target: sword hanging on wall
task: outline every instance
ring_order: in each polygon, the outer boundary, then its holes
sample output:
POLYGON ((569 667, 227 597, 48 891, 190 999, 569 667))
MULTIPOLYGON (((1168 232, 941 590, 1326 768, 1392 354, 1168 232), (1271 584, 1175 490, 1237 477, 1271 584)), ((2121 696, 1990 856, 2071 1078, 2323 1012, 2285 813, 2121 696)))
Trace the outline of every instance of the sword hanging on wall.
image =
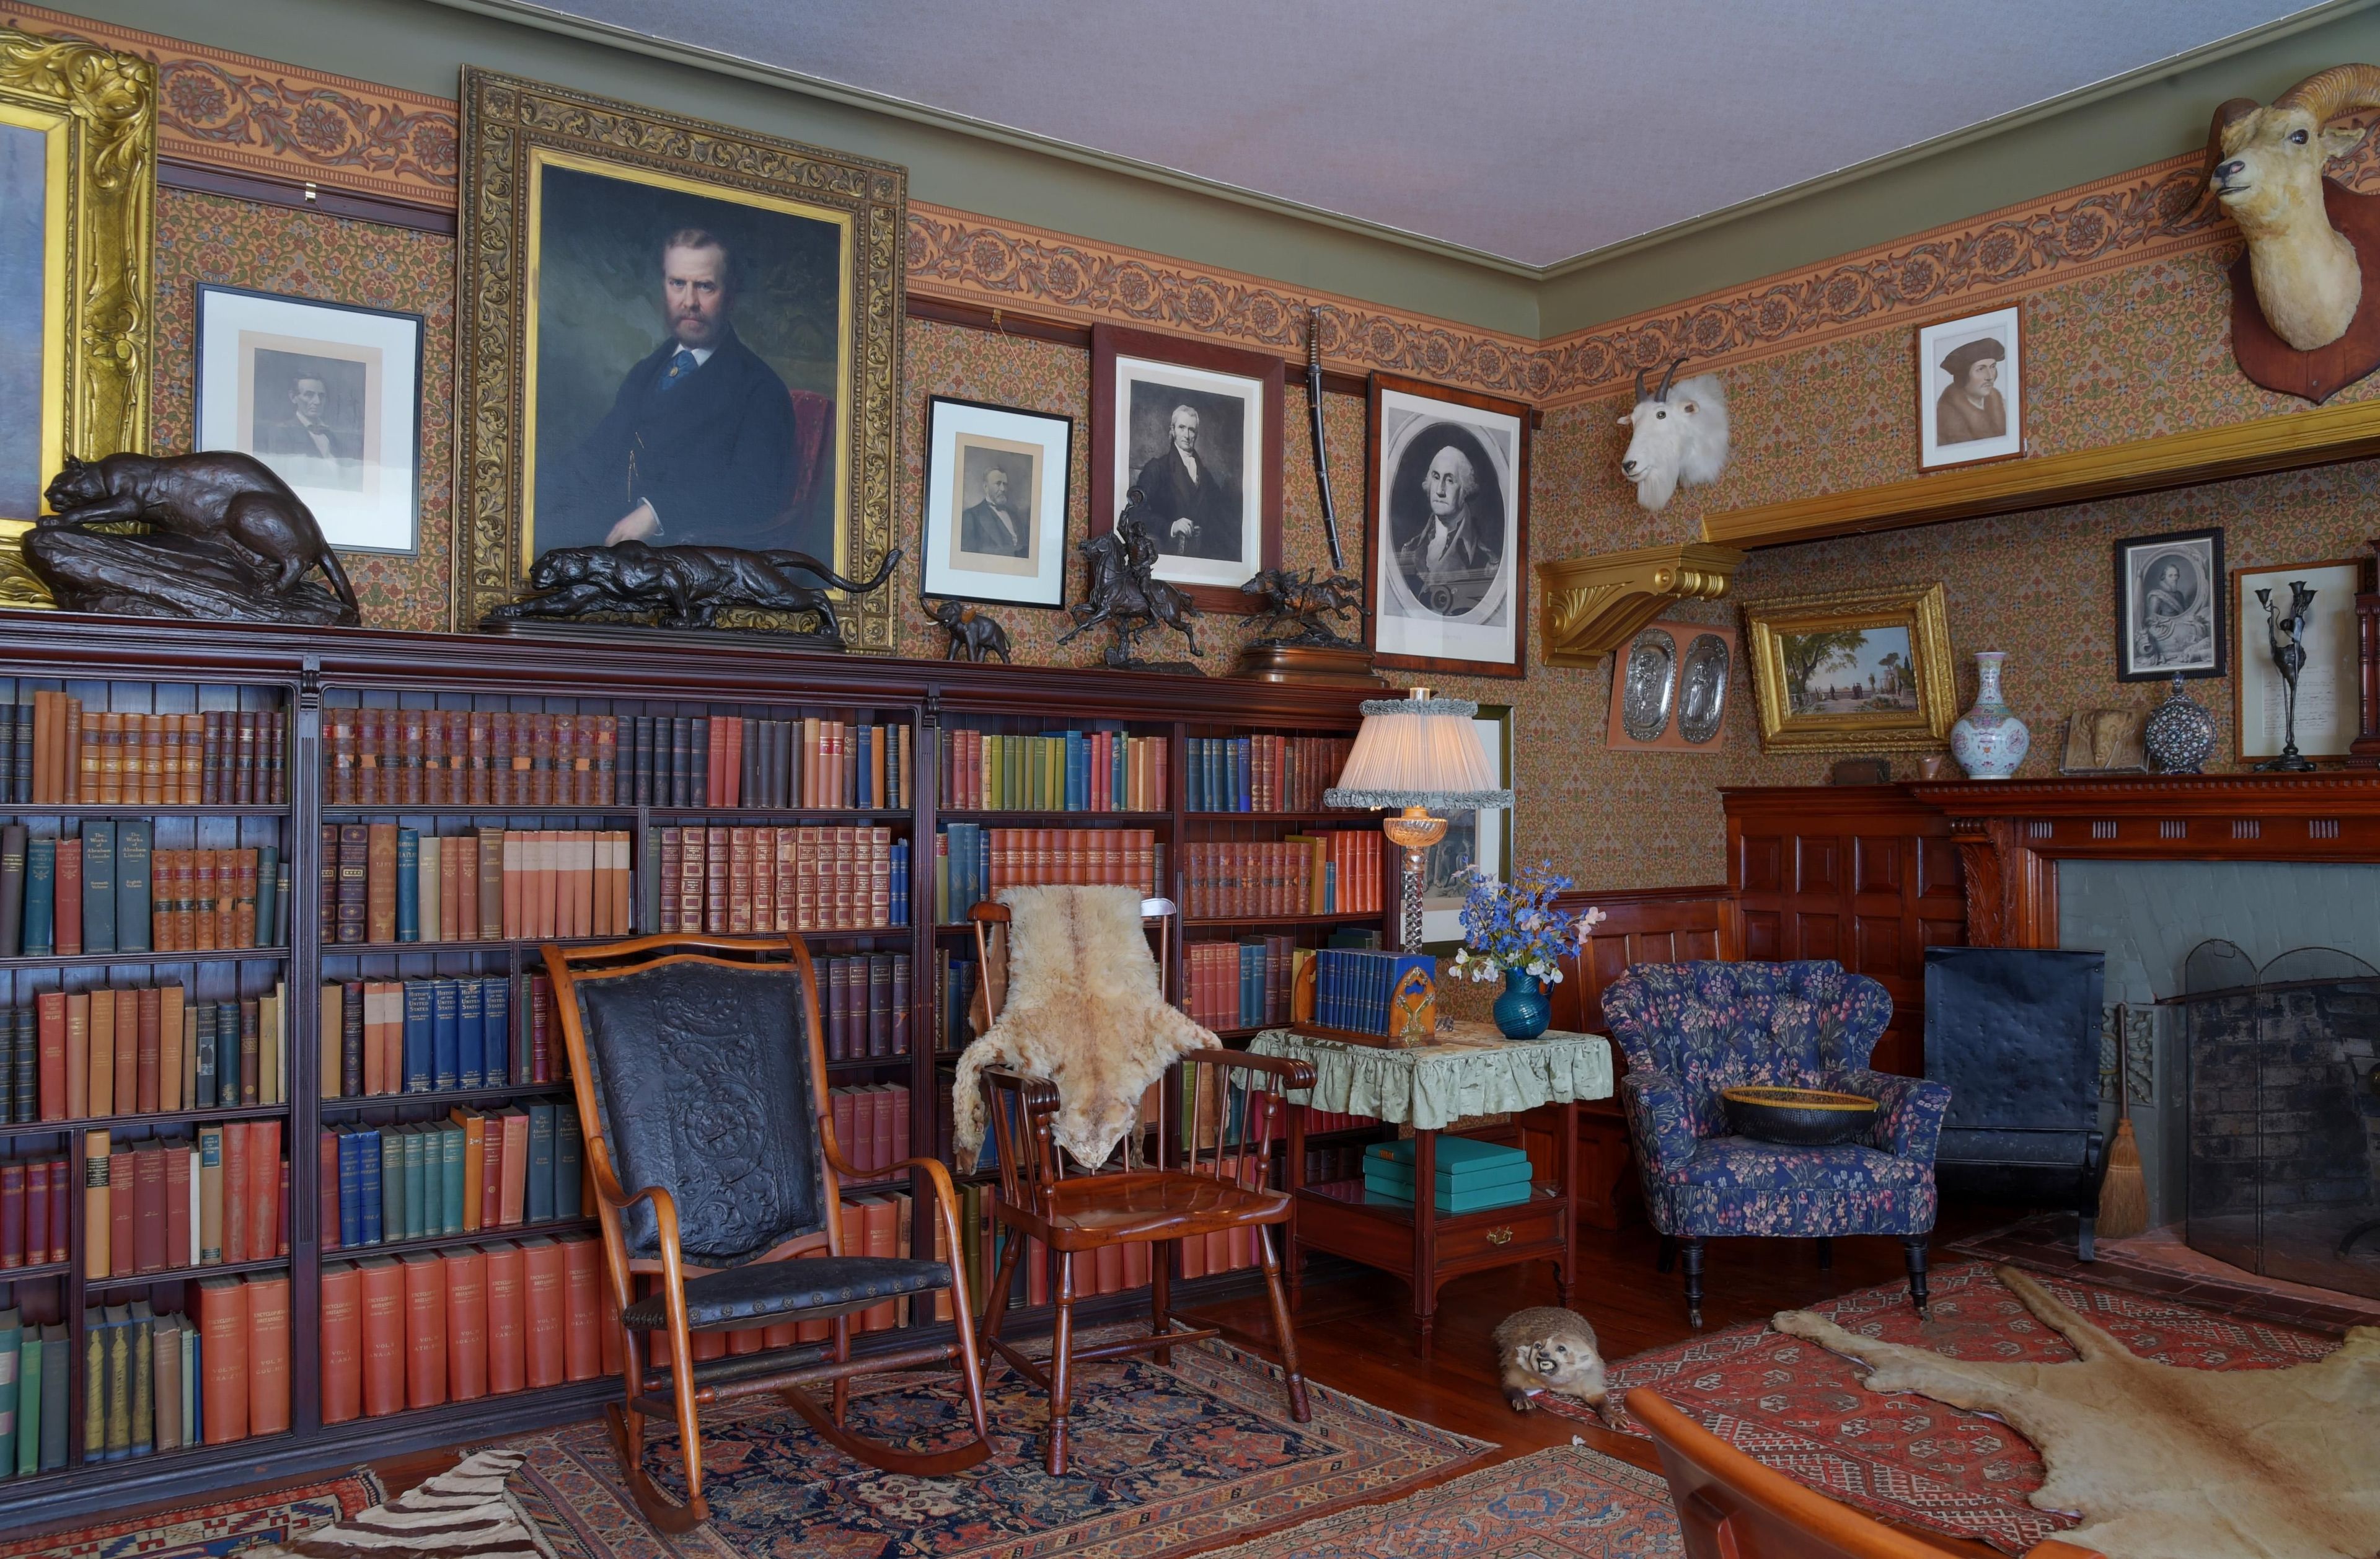
POLYGON ((1343 569, 1344 560, 1328 470, 1323 407, 1323 374, 1319 344, 1322 314, 1319 307, 1310 310, 1307 348, 1307 381, 1314 458, 1333 573, 1343 569))

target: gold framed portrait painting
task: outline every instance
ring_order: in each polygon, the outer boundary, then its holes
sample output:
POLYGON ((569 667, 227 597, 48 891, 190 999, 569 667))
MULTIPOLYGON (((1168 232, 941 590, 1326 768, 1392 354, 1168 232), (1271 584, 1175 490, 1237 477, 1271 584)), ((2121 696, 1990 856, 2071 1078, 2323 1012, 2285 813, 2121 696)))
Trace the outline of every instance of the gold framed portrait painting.
POLYGON ((155 74, 148 61, 84 43, 0 28, 0 603, 48 604, 47 592, 22 566, 15 542, 43 511, 42 489, 69 454, 87 458, 147 447, 151 268, 153 228, 155 74))
POLYGON ((1880 587, 1745 603, 1743 613, 1757 699, 1762 747, 1768 751, 1858 752, 1938 748, 1957 715, 1943 586, 1880 587))
MULTIPOLYGON (((517 596, 539 556, 560 548, 697 544, 802 554, 851 580, 873 577, 892 549, 892 469, 905 212, 905 173, 897 166, 469 68, 463 81, 466 186, 461 201, 460 428, 462 481, 455 615, 464 627, 517 596)), ((893 642, 890 595, 862 593, 843 615, 850 648, 890 652, 893 642)))

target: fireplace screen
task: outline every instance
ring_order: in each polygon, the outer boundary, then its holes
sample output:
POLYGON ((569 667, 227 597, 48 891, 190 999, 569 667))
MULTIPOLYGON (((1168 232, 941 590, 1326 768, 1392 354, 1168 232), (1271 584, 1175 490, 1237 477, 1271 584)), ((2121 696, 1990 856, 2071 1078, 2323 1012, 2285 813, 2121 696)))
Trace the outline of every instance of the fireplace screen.
POLYGON ((2208 941, 2195 948, 2185 964, 2183 995, 2189 1064, 2187 1242, 2193 1248, 2240 1268, 2287 1281, 2380 1297, 2380 971, 2353 956, 2321 947, 2283 953, 2262 968, 2228 941, 2208 941))

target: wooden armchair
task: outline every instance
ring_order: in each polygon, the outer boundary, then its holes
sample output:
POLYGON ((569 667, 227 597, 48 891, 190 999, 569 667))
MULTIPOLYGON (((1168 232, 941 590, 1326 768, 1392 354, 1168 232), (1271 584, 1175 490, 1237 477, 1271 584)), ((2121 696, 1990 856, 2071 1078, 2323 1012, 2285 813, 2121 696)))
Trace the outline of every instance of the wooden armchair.
MULTIPOLYGON (((842 1246, 841 1180, 860 1175, 840 1153, 830 1108, 813 965, 800 938, 734 939, 661 935, 578 949, 542 948, 563 1029, 625 1347, 625 1403, 606 1408, 616 1451, 638 1509, 661 1530, 683 1533, 707 1519, 698 1407, 732 1397, 775 1392, 839 1450, 880 1468, 934 1477, 980 1463, 990 1453, 965 1273, 956 1263, 847 1254, 842 1246), (953 1363, 963 1379, 972 1439, 917 1451, 853 1434, 845 1426, 851 1377, 953 1363), (927 1296, 950 1289, 956 1338, 851 1357, 850 1315, 899 1296, 927 1296), (831 1341, 696 1362, 689 1343, 694 1331, 829 1320, 831 1341), (685 1456, 686 1503, 672 1503, 642 1470, 643 1421, 652 1414, 675 1419, 685 1456), (649 1368, 644 1334, 667 1332, 671 1364, 665 1374, 649 1368), (821 1407, 808 1387, 830 1384, 832 1407, 821 1407), (638 1297, 638 1275, 657 1275, 655 1292, 638 1297)), ((951 1252, 962 1248, 952 1182, 940 1162, 919 1157, 892 1167, 924 1171, 951 1252)))
MULTIPOLYGON (((1050 1128, 1061 1101, 1055 1084, 1003 1067, 987 1067, 980 1075, 1000 1174, 993 1220, 1005 1234, 983 1321, 984 1344, 1050 1396, 1045 1465, 1053 1477, 1065 1471, 1072 1376, 1078 1364, 1146 1353, 1169 1365, 1172 1346, 1220 1335, 1214 1328, 1176 1331, 1170 1310, 1172 1266, 1180 1240, 1248 1228, 1267 1286, 1292 1418, 1305 1423, 1311 1416, 1280 1267, 1269 1230, 1291 1220, 1292 1194, 1267 1186, 1275 1127, 1286 1123, 1291 1191, 1303 1170, 1303 1116, 1283 1096, 1316 1080, 1309 1063, 1206 1048, 1181 1056, 1186 1143, 1170 1108, 1160 1111, 1158 1167, 1137 1167, 1139 1154, 1126 1151, 1124 1165, 1070 1171, 1050 1128), (1075 1254, 1139 1242, 1150 1245, 1151 1334, 1088 1347, 1076 1346, 1074 1325, 1075 1254), (1050 1284, 1055 1314, 1052 1348, 1047 1370, 1001 1336, 1027 1237, 1041 1241, 1053 1268, 1050 1284)), ((990 933, 1011 920, 1007 905, 982 902, 972 909, 988 1022, 999 1016, 1005 987, 990 933)), ((1160 921, 1160 948, 1170 948, 1173 902, 1153 898, 1143 903, 1143 917, 1160 921)))

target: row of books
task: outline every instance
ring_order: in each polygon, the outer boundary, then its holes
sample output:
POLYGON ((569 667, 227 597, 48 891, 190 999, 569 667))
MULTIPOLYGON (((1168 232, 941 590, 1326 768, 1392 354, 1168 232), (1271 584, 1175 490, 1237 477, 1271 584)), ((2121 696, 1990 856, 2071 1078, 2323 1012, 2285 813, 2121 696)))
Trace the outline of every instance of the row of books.
POLYGON ((1160 737, 1133 737, 1118 732, 1072 729, 1038 735, 1009 735, 959 729, 949 732, 944 744, 940 794, 946 808, 953 810, 1159 811, 1167 810, 1168 738, 1160 737))
POLYGON ((909 924, 910 846, 883 825, 664 827, 659 830, 659 931, 701 932, 711 934, 886 929, 909 924))
POLYGON ((226 1291, 220 1297, 200 1296, 200 1320, 177 1314, 156 1315, 148 1301, 87 1308, 84 1313, 83 1462, 118 1461, 289 1430, 288 1279, 285 1274, 259 1274, 251 1279, 216 1279, 226 1291), (212 1378, 206 1367, 212 1361, 234 1361, 241 1368, 240 1380, 212 1378), (242 1425, 226 1418, 225 1404, 236 1401, 248 1408, 242 1425))
POLYGON ((195 1412, 184 1416, 184 1443, 221 1444, 289 1431, 290 1423, 289 1277, 284 1273, 207 1278, 200 1281, 193 1313, 178 1321, 176 1329, 195 1334, 195 1350, 183 1355, 181 1375, 186 1395, 195 1382, 195 1412), (187 1434, 193 1422, 200 1432, 195 1441, 187 1434))
POLYGON ((1184 948, 1184 1009, 1196 1021, 1210 1029, 1246 1029, 1288 1022, 1296 939, 1288 935, 1246 936, 1236 942, 1190 942, 1184 948))
POLYGON ((324 710, 326 804, 333 806, 509 806, 836 808, 906 808, 909 804, 913 741, 909 726, 858 725, 831 719, 762 720, 734 716, 655 716, 347 707, 324 710))
POLYGON ((1353 749, 1353 738, 1261 735, 1239 737, 1188 737, 1186 810, 1193 811, 1238 812, 1303 812, 1321 810, 1324 792, 1332 786, 1353 749))
POLYGON ((320 996, 321 1097, 333 1100, 443 1092, 556 1081, 559 1069, 550 1021, 550 986, 541 974, 532 976, 529 1044, 516 1048, 511 1042, 514 977, 502 975, 343 981, 322 986, 320 996))
POLYGON ((207 1124, 190 1137, 170 1136, 128 1142, 103 1129, 85 1134, 83 1274, 88 1282, 272 1259, 286 1254, 286 1167, 282 1156, 282 1122, 273 1119, 207 1124))
POLYGON ((935 867, 936 920, 945 924, 964 921, 974 904, 992 897, 1004 887, 1060 884, 1110 884, 1135 887, 1145 895, 1158 895, 1164 881, 1164 849, 1150 828, 1008 828, 952 822, 937 830, 935 867))
POLYGON ((632 834, 627 831, 480 829, 467 834, 441 836, 388 822, 324 825, 320 929, 325 943, 376 944, 625 935, 632 931, 632 834))
POLYGON ((1401 1026, 1400 1001, 1409 975, 1419 973, 1427 1000, 1434 997, 1435 958, 1384 950, 1333 947, 1315 951, 1314 1022, 1322 1027, 1380 1034, 1395 1033, 1401 1026))
POLYGON ((0 825, 0 957, 235 950, 286 944, 279 897, 288 881, 276 846, 202 850, 154 849, 152 824, 147 822, 87 820, 75 837, 30 837, 23 824, 0 825))
POLYGON ((87 710, 79 698, 45 690, 0 717, 0 773, 8 777, 10 800, 17 805, 286 805, 286 722, 279 711, 162 713, 87 710))
MULTIPOLYGON (((841 1239, 844 1254, 883 1258, 912 1253, 912 1200, 906 1192, 896 1192, 848 1200, 840 1206, 841 1239)), ((783 1322, 694 1334, 689 1350, 695 1362, 827 1340, 832 1336, 832 1322, 824 1320, 783 1322)), ((911 1297, 886 1300, 850 1316, 850 1329, 857 1334, 907 1325, 914 1317, 911 1297)), ((655 1368, 667 1369, 673 1354, 666 1331, 648 1334, 648 1345, 655 1368)), ((929 1212, 926 1225, 932 1230, 929 1248, 934 1260, 948 1261, 950 1255, 939 1216, 929 1212)), ((931 1304, 933 1319, 948 1321, 953 1316, 947 1289, 918 1299, 931 1304)))
POLYGON ((820 958, 813 964, 819 980, 824 1048, 829 1062, 905 1056, 910 1053, 912 1024, 912 984, 909 956, 903 953, 820 958))
POLYGON ((399 1124, 355 1124, 333 1127, 321 1138, 318 1167, 324 1247, 345 1249, 431 1237, 461 1237, 482 1231, 578 1218, 583 1205, 583 1143, 575 1108, 570 1103, 541 1100, 485 1112, 457 1106, 445 1119, 399 1124))
MULTIPOLYGON (((68 1454, 69 1332, 64 1323, 42 1324, 24 1318, 18 1309, 0 1310, 0 1480, 65 1468, 68 1454)), ((175 1422, 177 1434, 186 1421, 177 1398, 175 1422)))
POLYGON ((38 993, 31 1006, 5 1011, 7 1043, 0 1048, 0 1095, 14 1124, 94 1119, 248 1105, 273 1106, 287 1102, 286 989, 278 982, 268 994, 239 1000, 190 1002, 181 985, 38 993))
POLYGON ((844 1161, 865 1174, 882 1172, 909 1156, 911 1091, 905 1085, 878 1084, 830 1090, 830 1103, 836 1139, 844 1161))
POLYGON ((1192 920, 1378 912, 1380 906, 1380 833, 1361 830, 1285 834, 1280 841, 1231 841, 1182 846, 1184 910, 1192 920))
MULTIPOLYGON (((69 1163, 65 1157, 0 1161, 0 1271, 60 1263, 70 1261, 69 1163)), ((5 1459, 0 1459, 0 1470, 5 1470, 5 1459)))
POLYGON ((595 1378, 622 1369, 617 1313, 601 1276, 601 1247, 593 1236, 540 1237, 324 1265, 321 1281, 321 1414, 327 1425, 595 1378))
POLYGON ((976 1035, 968 1016, 976 990, 977 965, 975 958, 954 952, 948 946, 936 947, 934 1003, 936 1046, 938 1052, 958 1052, 971 1042, 976 1035))

